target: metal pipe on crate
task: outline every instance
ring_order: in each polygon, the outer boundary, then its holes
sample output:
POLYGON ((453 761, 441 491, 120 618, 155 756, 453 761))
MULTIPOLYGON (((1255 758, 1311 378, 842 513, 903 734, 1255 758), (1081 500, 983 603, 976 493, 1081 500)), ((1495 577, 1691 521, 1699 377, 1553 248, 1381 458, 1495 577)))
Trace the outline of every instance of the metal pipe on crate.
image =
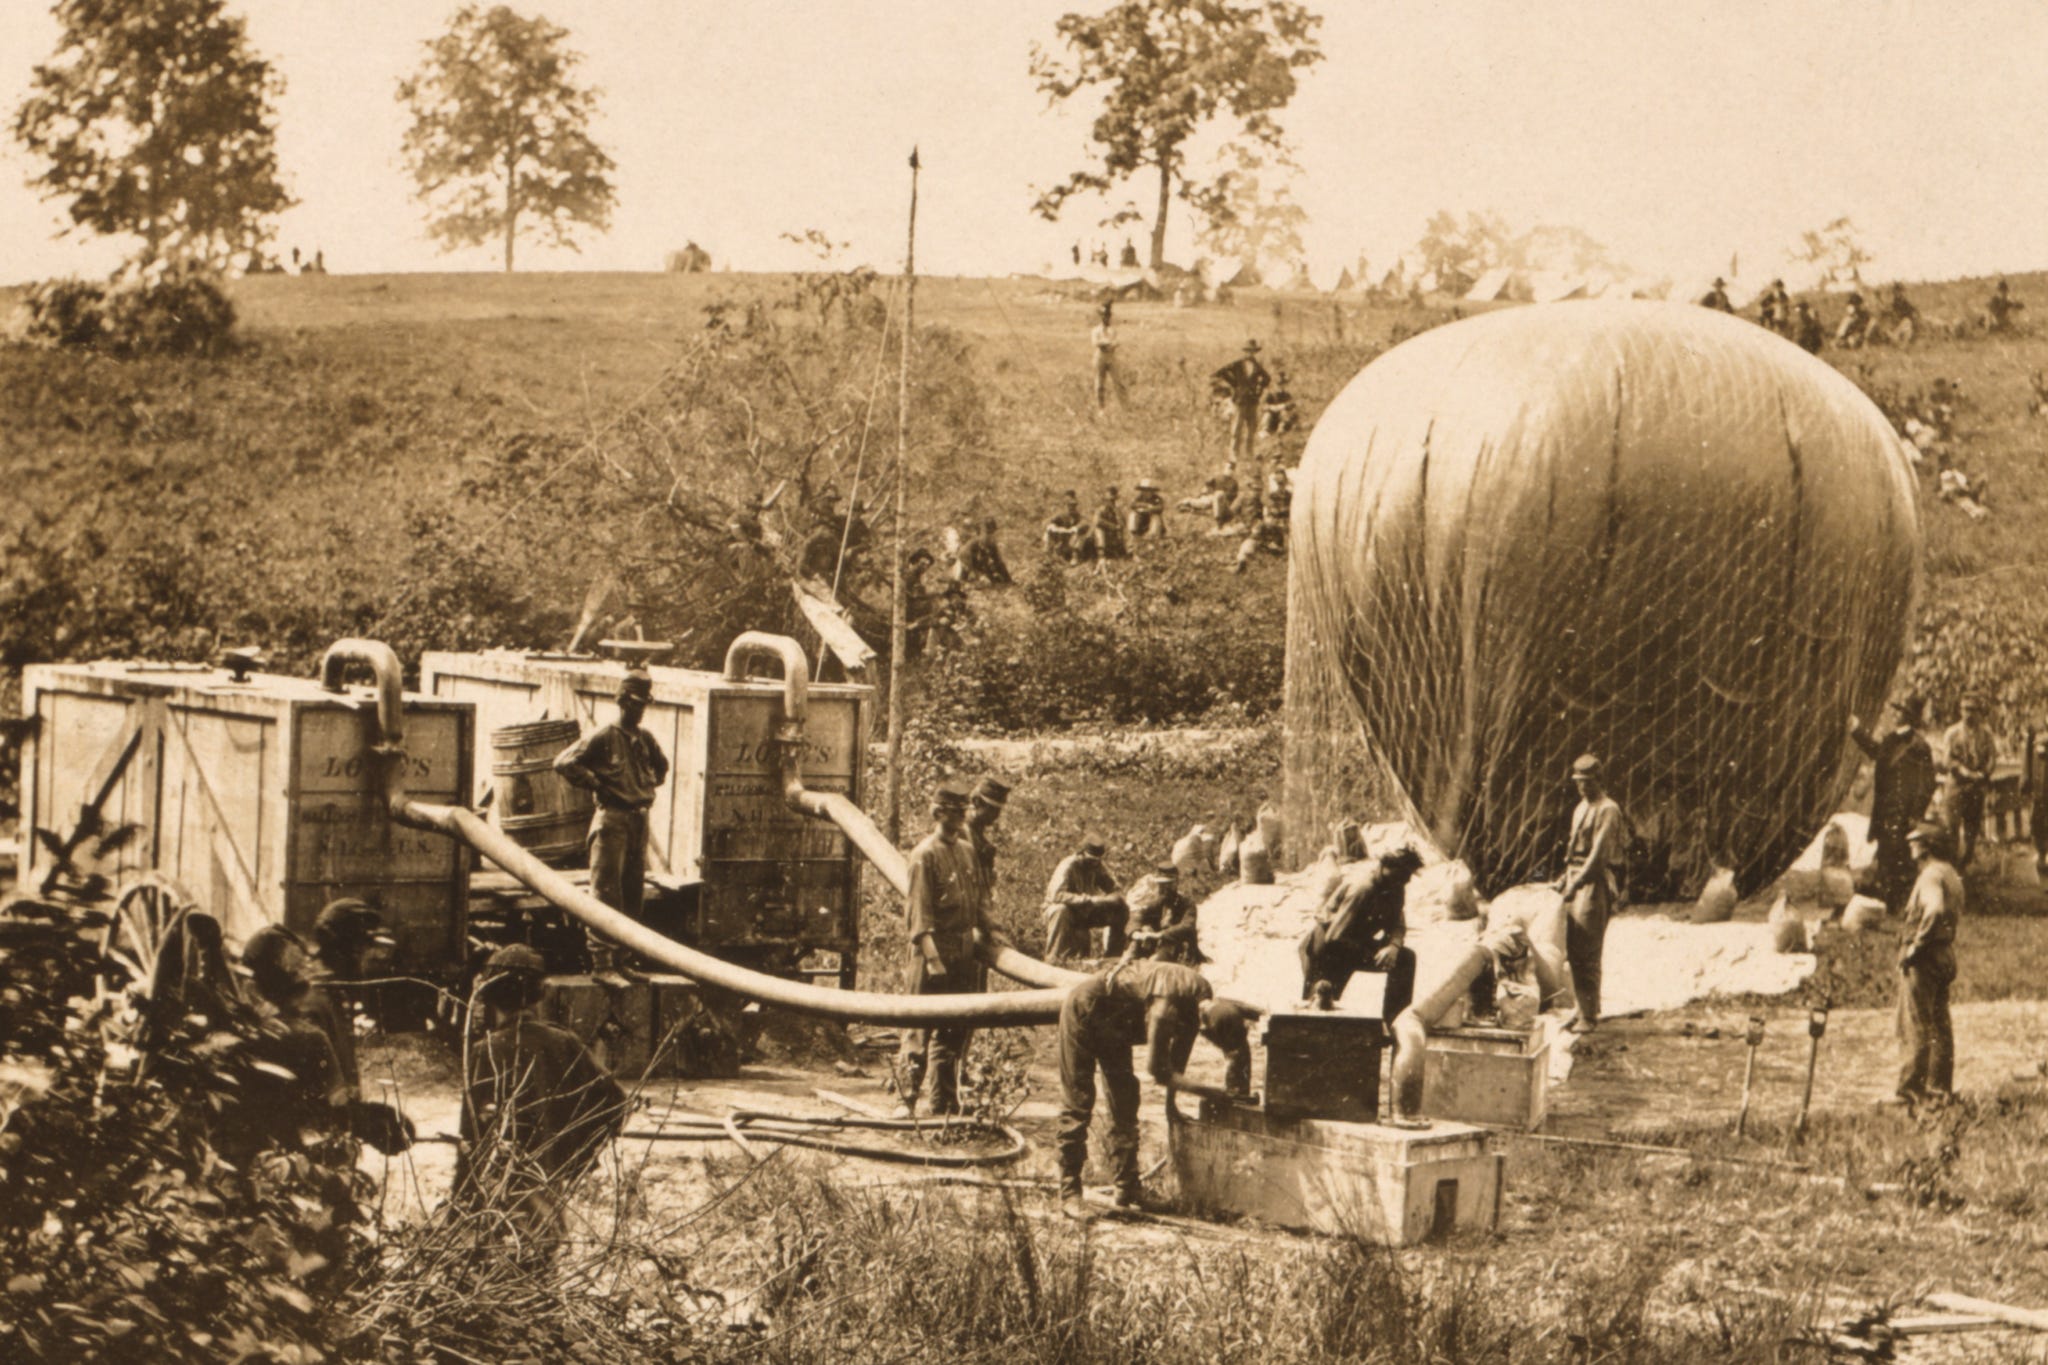
MULTIPOLYGON (((908 896, 909 876, 906 856, 858 805, 844 794, 812 791, 804 785, 802 773, 802 738, 808 711, 808 661, 799 643, 787 637, 760 632, 744 632, 728 647, 723 676, 736 682, 744 677, 744 666, 751 658, 776 658, 783 665, 784 707, 775 735, 780 754, 784 801, 794 810, 835 824, 900 895, 908 896)), ((1019 981, 1042 988, 1065 989, 1085 979, 1085 975, 1052 965, 1000 942, 980 944, 976 952, 990 968, 1019 981)))
POLYGON ((320 684, 326 691, 339 694, 345 691, 342 681, 345 667, 356 662, 370 669, 377 689, 376 718, 378 733, 370 748, 379 761, 387 806, 393 819, 402 819, 406 801, 403 753, 403 670, 394 651, 383 642, 360 638, 345 638, 330 644, 320 663, 320 684))
POLYGON ((436 830, 464 842, 550 902, 625 947, 704 984, 785 1009, 827 1018, 911 1027, 930 1027, 954 1023, 981 1026, 1041 1025, 1056 1020, 1066 992, 1061 989, 928 996, 847 991, 796 982, 743 968, 683 945, 614 910, 535 857, 469 809, 407 800, 398 813, 403 824, 436 830))

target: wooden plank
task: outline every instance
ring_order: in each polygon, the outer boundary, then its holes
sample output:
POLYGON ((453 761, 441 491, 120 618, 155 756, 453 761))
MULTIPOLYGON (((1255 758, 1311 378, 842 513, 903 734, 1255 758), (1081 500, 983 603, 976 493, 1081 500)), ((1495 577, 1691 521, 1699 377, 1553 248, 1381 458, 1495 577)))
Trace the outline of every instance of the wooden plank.
POLYGON ((791 587, 793 598, 807 621, 850 674, 865 677, 864 671, 876 662, 878 656, 865 642, 844 615, 844 611, 822 584, 811 582, 792 582, 791 587))
POLYGON ((1984 1316, 1994 1318, 2001 1323, 2041 1331, 2048 1331, 2048 1311, 2021 1308, 1955 1293, 1937 1293, 1924 1296, 1924 1301, 1931 1306, 1952 1313, 1984 1316))
POLYGON ((1943 1334, 2004 1326, 2000 1319, 1980 1314, 1939 1314, 1916 1317, 1893 1319, 1882 1325, 1893 1336, 1914 1336, 1943 1334))

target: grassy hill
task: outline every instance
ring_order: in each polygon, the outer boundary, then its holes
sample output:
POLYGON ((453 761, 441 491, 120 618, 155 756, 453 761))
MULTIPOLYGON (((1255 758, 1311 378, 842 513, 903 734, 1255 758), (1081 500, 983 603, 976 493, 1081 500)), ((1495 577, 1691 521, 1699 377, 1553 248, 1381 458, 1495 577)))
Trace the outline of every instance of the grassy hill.
MULTIPOLYGON (((593 572, 574 514, 621 444, 674 418, 672 385, 711 320, 797 317, 800 280, 782 275, 545 274, 255 277, 233 287, 246 345, 226 359, 119 362, 10 347, 0 350, 0 460, 15 494, 0 513, 0 669, 38 658, 103 655, 204 656, 223 643, 259 642, 299 666, 336 634, 374 630, 410 656, 425 647, 562 643, 593 572)), ((929 541, 948 522, 996 515, 1014 568, 1035 564, 1036 528, 1070 486, 1090 505, 1104 486, 1155 476, 1172 493, 1192 492, 1220 459, 1224 434, 1206 398, 1206 375, 1254 335, 1291 375, 1306 422, 1378 348, 1449 314, 1250 290, 1232 308, 1129 304, 1118 310, 1132 404, 1097 415, 1090 394, 1087 290, 1033 279, 922 279, 917 319, 957 361, 977 418, 943 450, 923 431, 909 509, 912 532, 929 541)), ((1236 540, 1203 536, 1183 517, 1174 539, 1127 568, 1020 572, 1021 592, 976 596, 983 650, 954 664, 945 714, 966 726, 1041 723, 1066 715, 1120 721, 1173 718, 1222 704, 1258 713, 1276 702, 1284 610, 1284 566, 1262 559, 1244 579, 1226 574, 1236 540), (1114 647, 1157 664, 1156 699, 1110 684, 1108 694, 1017 698, 1016 679, 1062 665, 1079 688, 1092 652, 1114 647), (1084 657, 1062 662, 1043 652, 1072 636, 1084 657), (1194 688, 1169 686, 1174 672, 1200 674, 1194 688)), ((1826 355, 1890 408, 1903 408, 1940 375, 1962 386, 1954 460, 1990 482, 1990 518, 1974 522, 1924 484, 1928 580, 1915 680, 1946 710, 1965 684, 1991 690, 2014 734, 2048 713, 2048 671, 2041 666, 2046 495, 2036 485, 2048 425, 2029 413, 2029 373, 2048 364, 2048 340, 1975 338, 1826 355)), ((821 454, 818 475, 870 490, 893 449, 894 339, 849 330, 839 402, 861 420, 821 454)), ((680 482, 731 478, 740 443, 706 439, 672 452, 680 482)), ((1915 297, 1930 318, 1964 318, 1988 292, 1985 281, 1919 286, 1915 297)), ((824 395, 776 396, 777 376, 750 372, 737 380, 749 407, 827 406, 824 395)), ((2048 310, 2048 284, 2021 277, 2016 290, 2048 310)), ((875 290, 895 310, 894 281, 875 290)))

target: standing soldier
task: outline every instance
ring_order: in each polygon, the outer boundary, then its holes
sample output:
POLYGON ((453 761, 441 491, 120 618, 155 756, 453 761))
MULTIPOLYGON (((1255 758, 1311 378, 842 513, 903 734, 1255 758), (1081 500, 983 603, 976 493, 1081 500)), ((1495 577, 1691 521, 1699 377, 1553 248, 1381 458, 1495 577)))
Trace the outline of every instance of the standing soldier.
POLYGON ((1128 391, 1117 367, 1115 355, 1119 342, 1112 320, 1113 303, 1106 300, 1101 305, 1098 321, 1090 333, 1094 356, 1094 395, 1098 412, 1104 408, 1109 390, 1113 386, 1121 407, 1128 407, 1128 391))
POLYGON ((543 1259, 562 1238, 567 1191, 623 1130, 628 1108, 625 1093, 574 1033, 539 1018, 534 1009, 542 994, 546 963, 533 948, 517 944, 498 949, 489 959, 477 995, 488 1011, 489 1031, 470 1052, 461 1128, 465 1143, 457 1179, 459 1196, 501 1209, 526 1254, 543 1259))
POLYGON ((2000 278, 1986 306, 1986 330, 1993 332, 2006 332, 2011 330, 2016 312, 2025 309, 2025 303, 2011 296, 2008 281, 2000 278))
POLYGON ((1997 740, 1983 721, 1983 699, 1974 695, 1965 697, 1961 705, 1961 719, 1944 733, 1943 746, 1951 787, 1948 820, 1957 867, 1968 867, 1983 833, 1986 800, 1997 758, 1997 740))
POLYGON ((1423 862, 1414 847, 1404 844, 1383 855, 1348 865, 1318 908, 1316 922, 1298 948, 1303 972, 1302 999, 1320 998, 1319 987, 1327 986, 1330 1000, 1340 998, 1354 973, 1367 969, 1386 974, 1381 1017, 1390 1021, 1412 1000, 1417 955, 1405 947, 1405 889, 1423 862))
POLYGON ((1092 930, 1105 929, 1104 956, 1121 956, 1129 913, 1124 897, 1103 860, 1107 847, 1096 837, 1084 839, 1078 851, 1059 862, 1048 884, 1043 914, 1046 922, 1045 959, 1055 962, 1092 957, 1092 930))
POLYGON ((1812 354, 1818 354, 1824 344, 1825 332, 1818 316, 1804 299, 1795 303, 1790 335, 1801 348, 1812 354))
MULTIPOLYGON (((912 954, 912 991, 917 994, 969 994, 982 990, 983 980, 975 950, 977 940, 988 936, 987 891, 993 868, 985 869, 968 828, 968 795, 954 785, 940 786, 931 809, 936 828, 909 853, 908 936, 912 954)), ((966 1026, 950 1025, 934 1029, 905 1030, 902 1053, 904 1072, 900 1118, 914 1114, 928 1067, 932 1078, 930 1111, 935 1114, 958 1114, 958 1066, 972 1032, 966 1026)))
POLYGON ((1792 304, 1782 279, 1773 279, 1758 300, 1759 324, 1772 331, 1790 336, 1792 319, 1792 304))
POLYGON ((1731 314, 1735 311, 1725 289, 1726 283, 1724 279, 1716 276, 1707 292, 1700 297, 1698 304, 1703 307, 1731 314))
POLYGON ((1917 728, 1921 720, 1921 702, 1909 696, 1888 706, 1893 725, 1881 738, 1873 736, 1853 714, 1849 718, 1849 736, 1873 762, 1873 787, 1869 833, 1876 846, 1875 875, 1878 893, 1890 913, 1899 911, 1914 880, 1913 856, 1906 837, 1914 825, 1923 819, 1935 791, 1936 781, 1932 749, 1917 728))
POLYGON ((1193 968, 1165 962, 1125 960, 1075 985, 1062 1003, 1058 1036, 1062 1105, 1057 1145, 1062 1212, 1079 1221, 1093 1217, 1082 1194, 1088 1131, 1096 1096, 1096 1072, 1101 1072, 1109 1103, 1116 1207, 1133 1209, 1143 1204, 1138 1159, 1139 1083, 1132 1066, 1132 1048, 1142 1042, 1148 1046, 1146 1073, 1169 1092, 1184 1081, 1183 1075, 1198 1032, 1230 1057, 1225 1088, 1237 1094, 1248 1093, 1250 1072, 1248 1028, 1258 1011, 1235 1002, 1214 999, 1211 985, 1193 968))
MULTIPOLYGON (((658 743, 639 725, 653 693, 649 673, 636 667, 627 671, 617 690, 618 719, 587 734, 556 757, 553 768, 572 784, 595 794, 596 807, 588 838, 591 892, 606 905, 637 921, 642 918, 645 889, 645 856, 648 837, 648 812, 670 766, 658 743)), ((610 941, 591 936, 593 968, 601 973, 614 969, 616 952, 610 941)))
POLYGON ((1566 852, 1566 869, 1559 886, 1567 908, 1567 956, 1577 1007, 1567 1026, 1578 1032, 1592 1032, 1599 1020, 1603 951, 1608 919, 1621 900, 1625 835, 1623 813, 1605 790, 1602 764, 1596 755, 1584 754, 1574 762, 1569 774, 1580 798, 1572 816, 1566 852))
POLYGON ((1240 358, 1216 370, 1212 377, 1212 387, 1231 407, 1230 449, 1235 459, 1248 462, 1254 458, 1259 413, 1264 394, 1271 381, 1268 373, 1257 358, 1261 348, 1256 338, 1247 341, 1240 358))
POLYGON ((996 777, 986 776, 977 782, 970 795, 966 829, 982 874, 986 903, 992 907, 998 849, 991 835, 1006 807, 1011 788, 996 777))
POLYGON ((1937 826, 1922 824, 1907 836, 1919 871, 1908 901, 1898 961, 1901 977, 1898 1001, 1898 1028, 1905 1053, 1895 1098, 1904 1104, 1946 1100, 1952 1096, 1954 1045, 1948 997, 1957 970, 1953 944, 1964 901, 1963 879, 1947 859, 1946 833, 1937 826))

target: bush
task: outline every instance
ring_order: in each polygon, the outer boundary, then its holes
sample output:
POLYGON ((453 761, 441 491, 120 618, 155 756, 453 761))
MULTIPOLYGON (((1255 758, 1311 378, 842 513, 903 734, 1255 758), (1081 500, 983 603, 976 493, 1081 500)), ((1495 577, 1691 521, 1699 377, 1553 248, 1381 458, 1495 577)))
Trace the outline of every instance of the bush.
POLYGON ((103 328, 106 291, 101 284, 78 279, 54 279, 31 285, 24 300, 27 317, 26 337, 33 342, 54 347, 91 348, 99 343, 103 328))
POLYGON ((145 278, 131 278, 109 287, 78 279, 50 280, 31 287, 25 301, 28 315, 27 338, 52 347, 99 350, 115 356, 218 354, 227 347, 237 318, 232 304, 214 279, 192 270, 175 269, 145 278))

